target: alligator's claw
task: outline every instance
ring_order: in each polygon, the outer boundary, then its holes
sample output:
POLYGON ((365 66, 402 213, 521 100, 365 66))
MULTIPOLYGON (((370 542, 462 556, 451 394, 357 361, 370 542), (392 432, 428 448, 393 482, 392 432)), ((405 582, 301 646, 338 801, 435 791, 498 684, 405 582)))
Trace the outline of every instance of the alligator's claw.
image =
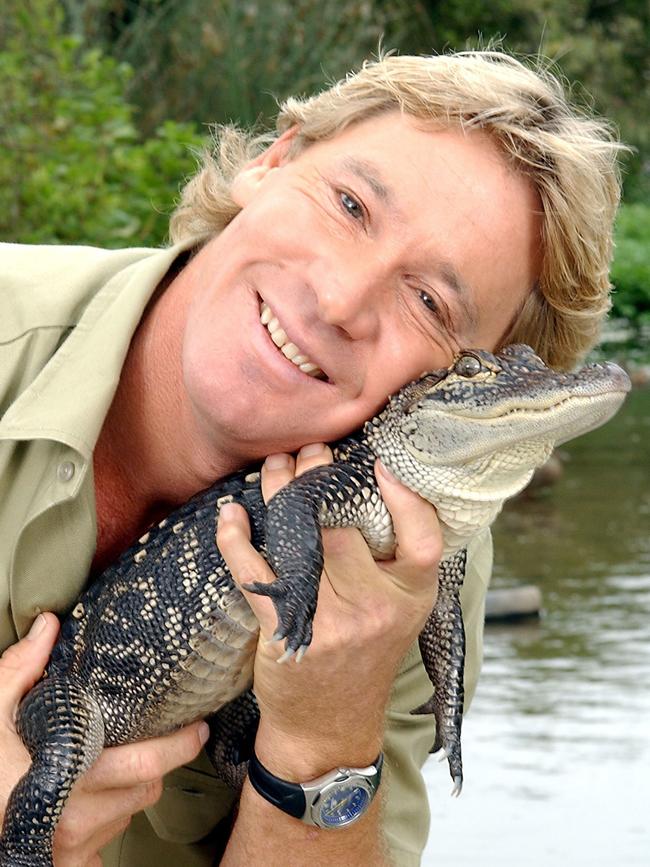
POLYGON ((243 586, 249 591, 272 599, 278 619, 278 626, 272 640, 285 640, 286 653, 280 660, 285 661, 295 653, 298 662, 311 642, 313 633, 313 618, 316 610, 317 588, 313 588, 308 582, 296 578, 292 580, 279 578, 271 583, 255 582, 243 586))

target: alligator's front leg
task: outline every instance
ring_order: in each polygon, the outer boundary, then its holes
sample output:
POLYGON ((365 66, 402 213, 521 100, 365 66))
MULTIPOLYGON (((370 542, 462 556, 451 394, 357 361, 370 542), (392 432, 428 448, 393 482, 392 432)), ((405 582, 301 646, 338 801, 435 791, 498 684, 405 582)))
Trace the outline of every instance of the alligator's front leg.
POLYGON ((372 511, 386 512, 378 492, 372 471, 372 463, 337 463, 317 467, 305 473, 277 493, 269 502, 266 517, 267 560, 277 577, 270 585, 258 582, 248 585, 246 589, 272 598, 278 618, 278 627, 273 638, 286 640, 286 652, 283 658, 288 658, 295 653, 298 660, 310 644, 320 578, 323 566, 321 527, 364 527, 372 511))
POLYGON ((439 584, 436 603, 419 637, 420 648, 425 668, 434 687, 434 693, 430 700, 411 713, 417 714, 434 713, 436 727, 435 741, 431 752, 435 752, 442 748, 448 760, 450 773, 454 783, 452 795, 460 794, 463 779, 461 745, 461 732, 464 698, 465 635, 459 594, 465 575, 467 553, 465 549, 442 561, 438 570, 439 584))
POLYGON ((104 723, 97 704, 89 697, 80 684, 56 678, 42 680, 26 697, 19 707, 16 727, 32 758, 32 765, 13 790, 6 809, 0 844, 0 867, 51 867, 53 835, 67 798, 74 783, 99 755, 104 745, 104 723))

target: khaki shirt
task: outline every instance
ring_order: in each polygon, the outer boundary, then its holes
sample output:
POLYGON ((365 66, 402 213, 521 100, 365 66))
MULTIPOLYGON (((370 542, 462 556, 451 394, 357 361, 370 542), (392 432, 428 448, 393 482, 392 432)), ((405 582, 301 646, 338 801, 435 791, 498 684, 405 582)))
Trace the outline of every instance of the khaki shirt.
MULTIPOLYGON (((165 249, 136 249, 108 251, 85 247, 28 246, 0 244, 0 651, 24 635, 39 611, 68 612, 85 584, 95 548, 96 528, 92 455, 104 419, 113 398, 130 340, 154 291, 178 255, 192 245, 188 243, 165 249)), ((160 802, 135 818, 128 831, 103 851, 103 864, 129 867, 212 864, 218 844, 214 828, 231 810, 232 796, 213 774, 204 753, 195 762, 168 775, 160 802)), ((408 711, 428 699, 431 689, 417 649, 415 645, 406 657, 395 684, 387 722, 384 797, 385 834, 397 866, 417 866, 427 838, 429 818, 427 796, 420 770, 434 739, 432 717, 410 715, 408 711)), ((480 666, 485 595, 491 567, 491 542, 488 532, 473 543, 462 600, 467 637, 466 692, 469 700, 473 694, 480 666)))

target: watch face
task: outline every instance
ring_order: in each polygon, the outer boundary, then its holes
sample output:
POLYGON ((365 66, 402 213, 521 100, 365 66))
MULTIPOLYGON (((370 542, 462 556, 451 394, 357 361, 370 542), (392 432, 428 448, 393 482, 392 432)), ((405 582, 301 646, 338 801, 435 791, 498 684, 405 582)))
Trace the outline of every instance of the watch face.
POLYGON ((353 780, 334 784, 321 794, 318 812, 319 824, 324 827, 332 828, 345 826, 356 820, 365 811, 371 800, 368 787, 353 780))

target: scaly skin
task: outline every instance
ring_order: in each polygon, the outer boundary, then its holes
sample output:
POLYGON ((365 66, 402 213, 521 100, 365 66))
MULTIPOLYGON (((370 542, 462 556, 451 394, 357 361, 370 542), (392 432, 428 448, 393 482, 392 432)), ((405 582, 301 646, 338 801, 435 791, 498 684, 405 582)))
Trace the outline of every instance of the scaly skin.
POLYGON ((445 555, 440 567, 438 600, 420 639, 423 659, 434 688, 434 699, 417 711, 433 712, 436 724, 435 747, 445 747, 456 794, 463 783, 460 738, 463 697, 464 639, 459 594, 464 572, 464 547, 470 539, 491 523, 506 498, 520 490, 556 444, 603 423, 617 410, 630 383, 616 365, 591 366, 574 375, 552 372, 526 347, 517 345, 495 356, 483 351, 466 351, 449 369, 437 371, 402 389, 379 416, 334 448, 334 464, 308 472, 279 492, 264 509, 258 473, 237 473, 201 493, 144 536, 88 588, 63 625, 46 677, 23 699, 18 712, 18 729, 34 761, 11 795, 0 840, 0 867, 51 867, 52 836, 71 787, 105 747, 163 734, 198 718, 212 715, 211 753, 218 772, 235 787, 245 774, 246 746, 252 742, 258 714, 249 690, 258 626, 215 545, 214 532, 221 503, 234 500, 243 504, 250 517, 253 545, 267 558, 277 577, 275 583, 250 588, 273 599, 279 621, 277 637, 286 640, 286 656, 300 656, 309 645, 322 565, 321 527, 359 526, 376 557, 391 557, 395 542, 390 518, 372 472, 376 456, 405 484, 436 505, 445 540, 445 555))

